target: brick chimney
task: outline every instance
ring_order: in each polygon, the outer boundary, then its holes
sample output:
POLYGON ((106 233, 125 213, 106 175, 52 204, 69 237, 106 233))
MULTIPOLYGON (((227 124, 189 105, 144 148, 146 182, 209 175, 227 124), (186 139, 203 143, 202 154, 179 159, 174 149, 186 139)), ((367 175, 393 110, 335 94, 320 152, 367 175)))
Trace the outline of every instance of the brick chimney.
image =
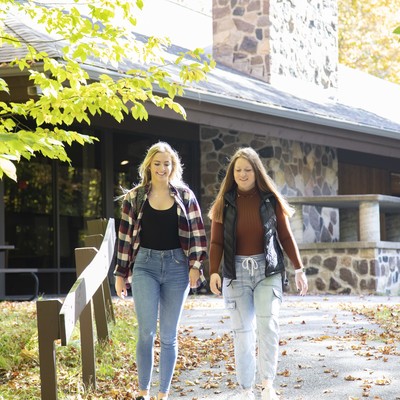
POLYGON ((338 75, 337 0, 213 0, 213 56, 218 63, 225 65, 277 86, 289 82, 300 82, 323 89, 337 89, 338 75))

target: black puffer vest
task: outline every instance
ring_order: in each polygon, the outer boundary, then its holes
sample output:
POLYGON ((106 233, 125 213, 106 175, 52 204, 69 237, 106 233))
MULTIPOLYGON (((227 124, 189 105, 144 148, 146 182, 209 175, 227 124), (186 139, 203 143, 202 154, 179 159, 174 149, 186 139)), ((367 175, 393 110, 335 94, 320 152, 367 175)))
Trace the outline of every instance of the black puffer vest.
MULTIPOLYGON (((261 205, 260 210, 262 221, 264 228, 264 251, 266 263, 265 275, 270 276, 279 273, 283 274, 285 269, 283 252, 277 238, 276 226, 277 222, 275 211, 276 199, 272 193, 261 193, 261 205)), ((236 279, 235 261, 236 249, 236 229, 237 217, 236 196, 236 189, 225 194, 224 223, 224 259, 222 271, 223 278, 232 279, 236 279)))

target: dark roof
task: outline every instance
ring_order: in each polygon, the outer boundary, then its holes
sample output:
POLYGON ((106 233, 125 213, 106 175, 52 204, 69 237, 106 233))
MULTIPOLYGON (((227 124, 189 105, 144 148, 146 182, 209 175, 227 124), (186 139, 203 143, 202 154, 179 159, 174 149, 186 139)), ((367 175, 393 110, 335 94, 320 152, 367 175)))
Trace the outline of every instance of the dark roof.
MULTIPOLYGON (((27 43, 31 45, 38 51, 44 51, 51 57, 57 58, 62 54, 60 48, 60 43, 54 41, 54 38, 36 30, 31 26, 26 25, 28 24, 19 21, 16 17, 10 16, 5 21, 5 32, 18 38, 22 42, 20 43, 27 43)), ((20 47, 15 47, 4 43, 0 50, 0 63, 12 62, 17 57, 23 57, 27 52, 27 46, 24 44, 20 47)))
POLYGON ((251 103, 254 107, 247 108, 260 111, 262 107, 266 107, 266 113, 283 116, 297 120, 309 121, 314 118, 316 123, 335 127, 335 121, 341 124, 348 124, 347 129, 361 131, 363 126, 395 133, 393 137, 400 139, 400 123, 396 122, 363 109, 349 106, 328 98, 312 101, 281 90, 263 81, 256 79, 224 66, 219 65, 216 71, 210 75, 207 82, 202 82, 195 85, 199 90, 220 95, 228 99, 233 99, 239 102, 251 103))
MULTIPOLYGON (((216 69, 209 74, 207 81, 192 84, 185 92, 185 97, 208 103, 225 105, 234 108, 243 109, 264 114, 269 114, 295 120, 307 121, 312 123, 365 132, 372 129, 374 134, 400 139, 400 123, 359 108, 355 108, 327 98, 323 100, 312 101, 278 89, 272 85, 222 65, 218 65, 216 69)), ((29 43, 39 50, 45 51, 54 58, 59 58, 62 43, 53 40, 48 36, 14 17, 6 19, 6 29, 11 33, 29 43)), ((133 68, 138 67, 128 61, 118 67, 118 71, 114 68, 106 65, 97 60, 90 60, 84 66, 93 73, 96 68, 97 77, 100 72, 112 74, 118 74, 133 68)), ((26 53, 26 47, 16 48, 4 44, 0 49, 0 65, 12 61, 15 57, 22 56, 26 53)), ((186 49, 172 45, 167 49, 166 58, 173 58, 186 49)), ((168 70, 173 76, 178 77, 178 70, 172 63, 168 70)), ((137 34, 138 39, 145 39, 143 35, 137 34)), ((1 70, 5 67, 0 67, 0 76, 2 75, 1 70)))

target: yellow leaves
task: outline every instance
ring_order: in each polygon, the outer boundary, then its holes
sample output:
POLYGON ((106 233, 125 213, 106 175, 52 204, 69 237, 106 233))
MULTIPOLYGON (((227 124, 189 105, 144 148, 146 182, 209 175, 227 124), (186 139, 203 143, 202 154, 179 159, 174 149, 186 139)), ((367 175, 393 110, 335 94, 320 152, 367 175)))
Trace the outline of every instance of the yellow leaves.
MULTIPOLYGON (((4 92, 9 93, 9 90, 8 85, 6 81, 4 79, 0 78, 0 91, 6 91, 4 92)), ((5 103, 0 102, 0 106, 3 108, 5 103)))
POLYGON ((16 182, 17 181, 16 168, 15 164, 4 154, 4 155, 0 154, 0 179, 2 178, 4 174, 16 182))
POLYGON ((386 385, 390 385, 392 382, 391 380, 385 377, 381 377, 383 378, 377 379, 375 380, 375 384, 378 385, 382 386, 386 385))
POLYGON ((35 361, 33 362, 38 362, 38 356, 37 352, 26 348, 23 348, 20 353, 20 356, 25 359, 35 361))
POLYGON ((400 83, 400 65, 398 56, 400 48, 400 43, 398 39, 394 34, 400 32, 399 28, 398 11, 400 4, 399 0, 391 1, 390 0, 358 1, 354 0, 351 4, 346 0, 340 0, 338 4, 339 8, 339 59, 341 63, 395 83, 400 83))
POLYGON ((194 49, 196 50, 185 52, 187 53, 181 53, 175 61, 175 65, 181 65, 181 70, 179 76, 183 83, 190 82, 197 82, 206 79, 206 74, 215 68, 216 64, 210 55, 203 57, 200 55, 205 51, 201 49, 194 49), (191 58, 197 61, 194 62, 190 62, 191 58))
POLYGON ((286 369, 285 370, 277 373, 277 375, 284 376, 282 377, 287 377, 291 376, 291 374, 290 370, 286 369))
MULTIPOLYGON (((143 104, 136 102, 135 101, 135 105, 131 108, 131 113, 134 119, 143 120, 147 120, 148 116, 147 110, 146 109, 143 104)), ((117 120, 119 119, 117 116, 117 120)))
POLYGON ((313 339, 316 341, 322 341, 335 339, 331 336, 329 335, 322 335, 313 339))
POLYGON ((346 381, 352 381, 361 380, 361 378, 358 378, 351 375, 349 375, 344 378, 346 381))

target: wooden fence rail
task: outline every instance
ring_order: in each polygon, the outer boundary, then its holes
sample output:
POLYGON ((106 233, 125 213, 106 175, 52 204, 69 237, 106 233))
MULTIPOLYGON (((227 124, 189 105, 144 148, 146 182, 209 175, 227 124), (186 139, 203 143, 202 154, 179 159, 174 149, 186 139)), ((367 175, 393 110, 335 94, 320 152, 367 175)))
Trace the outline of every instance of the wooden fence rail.
POLYGON ((62 304, 61 300, 37 300, 37 317, 41 389, 41 400, 57 400, 56 352, 55 341, 59 339, 64 347, 68 344, 78 319, 80 323, 80 330, 82 365, 82 377, 85 387, 96 387, 96 379, 92 307, 94 312, 98 340, 105 340, 109 338, 108 323, 114 321, 114 317, 108 275, 109 269, 113 259, 116 237, 114 219, 109 219, 107 225, 105 219, 88 222, 88 230, 90 234, 85 240, 87 247, 75 249, 77 279, 62 304), (105 234, 104 228, 106 224, 105 234))

